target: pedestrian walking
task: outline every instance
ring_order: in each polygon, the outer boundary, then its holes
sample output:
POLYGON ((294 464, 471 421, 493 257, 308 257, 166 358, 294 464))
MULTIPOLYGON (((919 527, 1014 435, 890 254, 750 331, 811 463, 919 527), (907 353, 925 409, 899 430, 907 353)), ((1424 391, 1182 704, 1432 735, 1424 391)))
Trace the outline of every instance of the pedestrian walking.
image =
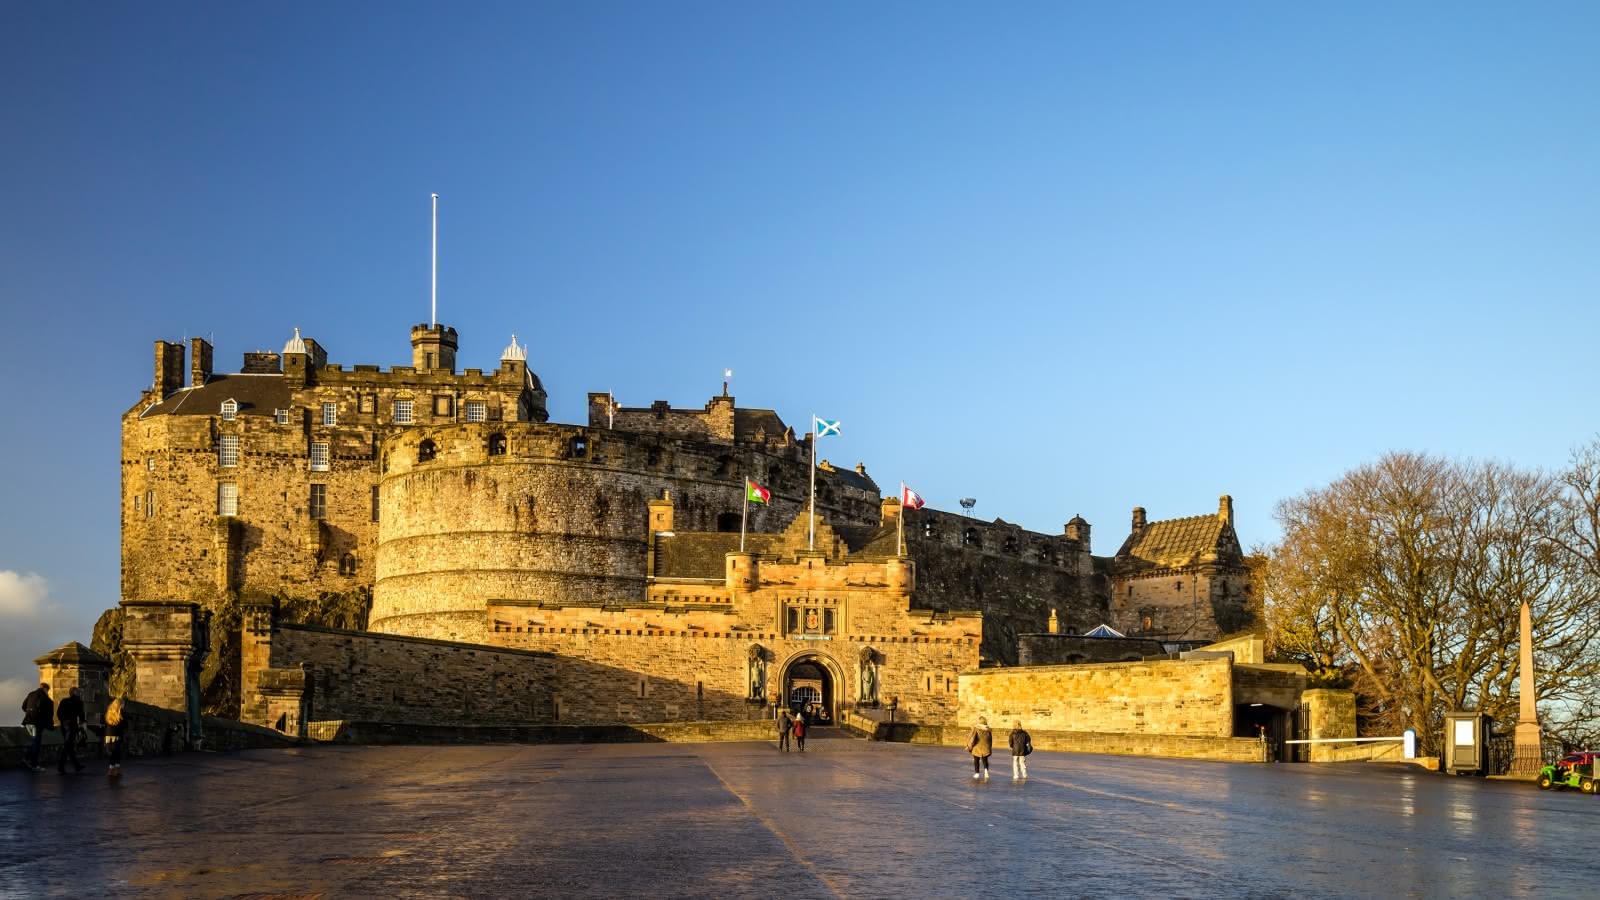
POLYGON ((84 708, 79 687, 72 687, 68 697, 63 699, 56 710, 56 715, 62 738, 63 746, 58 758, 58 773, 65 774, 69 758, 76 772, 81 772, 85 767, 78 758, 77 746, 84 723, 84 708))
POLYGON ((798 751, 803 753, 805 749, 805 740, 807 728, 803 715, 800 715, 795 718, 793 726, 793 733, 798 751))
POLYGON ((1026 758, 1033 752, 1030 735, 1023 729, 1020 721, 1016 721, 1009 737, 1009 746, 1012 756, 1013 780, 1025 780, 1027 776, 1026 758))
POLYGON ((26 696, 22 705, 25 714, 23 724, 28 729, 31 739, 30 747, 24 759, 26 766, 37 773, 45 770, 39 764, 39 759, 43 734, 55 725, 55 713, 54 702, 49 695, 49 685, 42 682, 37 689, 26 696))
POLYGON ((783 752, 789 752, 790 748, 790 735, 793 725, 792 721, 787 710, 783 710, 780 714, 777 724, 777 728, 779 737, 779 749, 783 752))
POLYGON ((974 761, 974 780, 981 778, 985 780, 989 777, 989 759, 993 748, 992 734, 985 717, 979 717, 977 725, 973 728, 966 745, 968 752, 972 754, 974 761))
POLYGON ((123 698, 119 697, 111 701, 105 714, 106 728, 105 740, 108 756, 108 776, 120 776, 126 724, 123 698))

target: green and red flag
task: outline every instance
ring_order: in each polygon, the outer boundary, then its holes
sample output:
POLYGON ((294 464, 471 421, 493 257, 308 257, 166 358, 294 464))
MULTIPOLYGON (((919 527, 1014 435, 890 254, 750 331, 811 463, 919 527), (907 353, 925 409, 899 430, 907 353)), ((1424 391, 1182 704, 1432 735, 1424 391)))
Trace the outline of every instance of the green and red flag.
POLYGON ((765 504, 769 504, 770 498, 770 491, 752 481, 747 479, 746 483, 747 489, 747 501, 765 504))

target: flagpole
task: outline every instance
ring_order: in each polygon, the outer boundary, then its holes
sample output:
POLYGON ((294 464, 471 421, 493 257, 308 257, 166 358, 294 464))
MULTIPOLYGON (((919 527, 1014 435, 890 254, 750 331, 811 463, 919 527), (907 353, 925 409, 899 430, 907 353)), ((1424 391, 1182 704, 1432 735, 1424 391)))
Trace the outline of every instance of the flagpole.
POLYGON ((905 484, 902 480, 901 485, 901 492, 899 500, 897 555, 904 555, 904 542, 903 538, 904 532, 905 498, 905 484))
POLYGON ((614 425, 614 416, 615 408, 614 393, 608 390, 608 430, 613 429, 614 425))
POLYGON ((431 327, 437 327, 437 218, 438 193, 432 193, 432 264, 431 287, 431 327))
POLYGON ((815 551, 815 497, 816 463, 817 453, 816 449, 817 433, 817 417, 813 414, 812 418, 813 422, 811 438, 812 451, 808 524, 809 536, 809 549, 815 551))
POLYGON ((740 551, 742 554, 745 549, 745 538, 748 514, 748 504, 750 492, 750 486, 749 479, 745 477, 744 492, 744 499, 741 520, 741 528, 740 551))

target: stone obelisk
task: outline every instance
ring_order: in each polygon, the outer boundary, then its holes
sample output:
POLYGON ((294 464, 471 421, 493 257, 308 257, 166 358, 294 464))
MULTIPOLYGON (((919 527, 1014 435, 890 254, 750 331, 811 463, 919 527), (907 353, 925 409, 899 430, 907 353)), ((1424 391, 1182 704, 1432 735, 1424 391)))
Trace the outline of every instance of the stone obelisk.
POLYGON ((1536 713, 1536 687, 1531 634, 1531 616, 1528 604, 1524 600, 1520 612, 1520 714, 1515 730, 1515 755, 1509 775, 1533 778, 1537 776, 1542 766, 1542 739, 1536 713))

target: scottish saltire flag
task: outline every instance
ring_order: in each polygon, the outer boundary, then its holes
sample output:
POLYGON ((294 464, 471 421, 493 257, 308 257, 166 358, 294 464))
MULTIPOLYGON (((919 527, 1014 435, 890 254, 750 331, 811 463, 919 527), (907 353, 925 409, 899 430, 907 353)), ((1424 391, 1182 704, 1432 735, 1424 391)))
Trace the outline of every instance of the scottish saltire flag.
POLYGON ((925 501, 921 496, 911 489, 902 485, 903 492, 902 503, 904 507, 914 510, 920 509, 925 506, 925 501))
POLYGON ((752 481, 747 479, 747 500, 750 502, 769 504, 770 498, 770 491, 752 481))
POLYGON ((819 418, 815 418, 816 437, 832 435, 841 435, 839 421, 831 421, 819 418))

